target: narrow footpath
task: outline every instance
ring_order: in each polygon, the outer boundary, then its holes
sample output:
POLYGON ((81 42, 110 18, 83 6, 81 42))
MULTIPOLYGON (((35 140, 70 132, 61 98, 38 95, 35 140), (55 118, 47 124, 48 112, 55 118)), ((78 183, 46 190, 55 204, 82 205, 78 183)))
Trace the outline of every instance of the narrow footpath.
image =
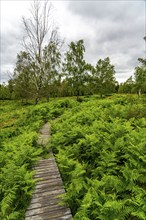
MULTIPOLYGON (((60 195, 64 194, 65 192, 60 174, 54 157, 51 151, 50 154, 50 158, 48 159, 41 159, 37 164, 35 167, 36 173, 34 177, 37 181, 36 184, 35 189, 32 196, 31 202, 26 212, 25 219, 26 220, 71 220, 72 218, 71 212, 69 208, 61 205, 60 203, 61 201, 60 195)), ((45 145, 48 143, 48 140, 50 136, 50 130, 49 125, 48 123, 44 125, 40 131, 39 140, 38 138, 38 143, 45 145)))

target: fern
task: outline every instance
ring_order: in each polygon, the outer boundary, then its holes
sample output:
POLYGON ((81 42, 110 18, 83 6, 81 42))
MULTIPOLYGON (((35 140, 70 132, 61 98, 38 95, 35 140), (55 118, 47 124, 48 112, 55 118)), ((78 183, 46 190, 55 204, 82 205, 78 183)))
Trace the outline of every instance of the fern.
POLYGON ((145 158, 146 152, 146 144, 145 140, 146 126, 146 118, 139 118, 144 116, 143 112, 144 108, 135 98, 130 101, 125 97, 115 100, 111 98, 108 100, 82 102, 79 108, 65 113, 59 120, 52 124, 53 136, 52 134, 51 144, 57 156, 60 169, 65 183, 67 194, 66 200, 68 201, 74 215, 74 219, 91 219, 110 220, 137 219, 141 219, 146 218, 145 194, 146 190, 145 186, 146 182, 146 170, 145 172, 146 162, 145 158), (139 106, 141 116, 137 115, 137 106, 139 106), (131 112, 129 111, 133 108, 131 112))

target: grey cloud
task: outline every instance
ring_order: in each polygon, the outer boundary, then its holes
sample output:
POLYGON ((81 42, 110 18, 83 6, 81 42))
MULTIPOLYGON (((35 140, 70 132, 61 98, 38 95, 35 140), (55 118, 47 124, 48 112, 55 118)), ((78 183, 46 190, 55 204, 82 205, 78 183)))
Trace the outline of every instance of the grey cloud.
POLYGON ((21 34, 22 36, 21 30, 18 25, 12 24, 14 25, 12 25, 8 27, 3 28, 2 32, 1 33, 1 49, 0 53, 1 59, 1 82, 9 80, 8 71, 13 69, 16 61, 17 52, 18 54, 21 49, 21 43, 20 45, 21 39, 21 34))
POLYGON ((8 54, 9 52, 9 55, 13 56, 14 53, 16 55, 15 51, 16 52, 20 48, 21 34, 20 29, 9 28, 9 29, 4 30, 1 35, 1 54, 2 56, 8 54))
POLYGON ((10 64, 11 65, 7 64, 9 65, 3 65, 2 69, 1 70, 0 79, 0 83, 7 82, 9 79, 10 81, 10 79, 12 75, 14 66, 10 64))
POLYGON ((116 79, 117 77, 119 82, 123 82, 123 78, 124 80, 125 78, 124 82, 125 81, 131 76, 132 76, 132 74, 130 70, 129 69, 125 71, 120 71, 116 73, 116 79))
POLYGON ((86 19, 97 19, 97 21, 101 19, 101 20, 110 18, 109 19, 114 21, 125 20, 129 19, 130 17, 132 20, 135 15, 135 12, 137 12, 140 16, 143 10, 143 14, 144 12, 144 5, 145 3, 141 1, 116 1, 112 0, 114 1, 72 1, 68 2, 68 9, 74 13, 75 14, 77 14, 85 18, 86 19))
MULTIPOLYGON (((135 66, 138 65, 137 57, 144 57, 144 42, 143 38, 145 33, 145 22, 144 1, 65 1, 61 4, 64 4, 64 9, 70 17, 70 21, 65 14, 61 14, 68 21, 62 24, 62 35, 66 38, 68 44, 73 40, 78 40, 84 38, 86 51, 85 57, 88 62, 95 64, 101 58, 110 57, 111 63, 115 65, 116 75, 119 80, 128 78, 134 70, 135 66), (67 24, 64 28, 65 23, 67 24)), ((19 44, 21 37, 20 29, 17 25, 13 24, 13 27, 10 27, 10 29, 5 29, 2 33, 2 45, 1 52, 3 69, 5 73, 6 68, 12 66, 15 62, 16 56, 20 49, 20 44, 19 44)), ((4 73, 3 77, 6 75, 4 73)))
MULTIPOLYGON (((112 62, 115 66, 116 72, 116 76, 121 82, 121 79, 125 80, 134 72, 134 68, 138 65, 137 57, 144 57, 144 42, 143 38, 145 34, 145 23, 144 6, 143 2, 138 3, 133 2, 123 5, 122 9, 117 8, 116 11, 112 6, 110 9, 109 5, 106 10, 102 10, 103 4, 101 7, 101 14, 98 7, 94 7, 99 4, 96 1, 90 8, 90 4, 86 4, 89 6, 85 7, 84 3, 82 3, 83 8, 79 12, 79 7, 76 11, 90 24, 91 19, 92 20, 91 24, 95 32, 94 39, 86 39, 86 47, 87 47, 86 51, 91 53, 86 57, 91 60, 95 63, 99 58, 103 58, 109 56, 112 62), (110 13, 105 13, 107 9, 110 13), (88 8, 89 13, 86 12, 88 8), (94 13, 98 11, 100 13, 94 13), (90 10, 92 12, 90 15, 90 10), (141 11, 141 13, 138 12, 141 11)), ((119 3, 119 2, 115 4, 115 8, 119 3)), ((75 10, 75 9, 70 10, 75 10)))
POLYGON ((111 41, 119 40, 132 37, 136 34, 137 36, 137 34, 141 35, 141 39, 144 35, 144 31, 145 27, 144 20, 144 6, 143 2, 138 3, 140 2, 110 1, 111 2, 105 1, 72 1, 68 3, 68 9, 72 14, 72 16, 79 16, 79 17, 87 26, 87 35, 91 28, 94 30, 95 34, 95 39, 99 43, 106 41, 113 42, 111 41), (141 13, 138 12, 141 11, 141 13))

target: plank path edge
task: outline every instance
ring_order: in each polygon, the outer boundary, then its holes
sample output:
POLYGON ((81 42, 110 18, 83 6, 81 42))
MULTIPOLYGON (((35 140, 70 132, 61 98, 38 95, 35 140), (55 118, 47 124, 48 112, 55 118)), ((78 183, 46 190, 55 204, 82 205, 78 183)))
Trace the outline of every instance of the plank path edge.
MULTIPOLYGON (((73 219, 72 216, 70 208, 68 206, 64 206, 60 204, 62 200, 60 196, 64 194, 65 194, 65 192, 62 180, 59 171, 58 167, 56 163, 55 158, 52 152, 51 150, 49 153, 50 157, 47 159, 40 159, 34 168, 36 172, 35 176, 34 174, 34 179, 37 180, 36 183, 34 191, 32 195, 31 201, 27 210, 25 214, 25 220, 69 220, 73 219)), ((50 127, 49 123, 46 123, 40 130, 38 140, 38 144, 45 145, 47 145, 50 137, 50 127)))

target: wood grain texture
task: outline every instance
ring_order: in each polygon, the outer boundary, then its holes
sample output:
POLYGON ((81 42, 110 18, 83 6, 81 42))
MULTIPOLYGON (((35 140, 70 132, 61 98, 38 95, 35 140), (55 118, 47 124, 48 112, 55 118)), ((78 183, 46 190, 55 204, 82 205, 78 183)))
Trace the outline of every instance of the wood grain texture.
MULTIPOLYGON (((35 172, 34 178, 36 181, 35 189, 34 190, 30 204, 25 214, 25 220, 71 220, 72 218, 71 212, 68 206, 63 206, 61 203, 62 200, 61 197, 65 192, 60 174, 54 157, 52 153, 50 153, 50 158, 48 159, 42 159, 38 162, 34 168, 35 172)), ((48 124, 41 129, 39 141, 42 144, 47 144, 47 137, 49 138, 48 124), (44 143, 43 140, 44 136, 45 138, 44 143)))
POLYGON ((36 170, 36 173, 34 177, 37 180, 35 188, 33 193, 31 202, 26 212, 25 216, 25 220, 37 220, 42 219, 40 220, 52 219, 50 220, 57 219, 68 220, 72 219, 71 211, 70 211, 69 207, 61 205, 61 197, 65 192, 60 174, 58 168, 56 164, 55 159, 52 159, 53 155, 48 159, 44 159, 38 162, 38 163, 34 169, 36 170))

